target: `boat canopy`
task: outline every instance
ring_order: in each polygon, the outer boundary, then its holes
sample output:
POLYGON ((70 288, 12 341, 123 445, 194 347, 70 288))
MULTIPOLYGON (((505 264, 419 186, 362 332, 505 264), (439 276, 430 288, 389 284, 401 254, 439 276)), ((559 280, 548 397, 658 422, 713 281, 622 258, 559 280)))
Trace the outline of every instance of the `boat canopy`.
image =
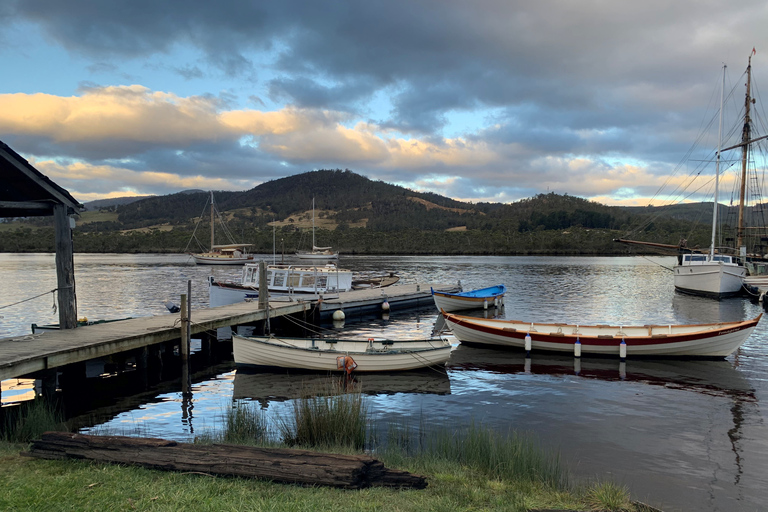
POLYGON ((254 244, 228 244, 224 245, 216 245, 212 246, 212 249, 225 250, 233 250, 241 248, 246 247, 252 246, 254 244))

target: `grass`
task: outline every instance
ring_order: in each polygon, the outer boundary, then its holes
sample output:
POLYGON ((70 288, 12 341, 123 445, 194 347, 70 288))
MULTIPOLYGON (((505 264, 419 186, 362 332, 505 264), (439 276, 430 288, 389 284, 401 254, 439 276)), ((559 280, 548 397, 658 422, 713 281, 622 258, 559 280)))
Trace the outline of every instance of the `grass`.
POLYGON ((56 430, 66 430, 61 415, 53 404, 41 399, 36 399, 4 410, 4 423, 0 429, 0 439, 7 442, 30 442, 34 439, 39 438, 42 432, 56 430))
MULTIPOLYGON (((169 472, 75 460, 51 461, 23 457, 18 454, 28 446, 10 439, 26 439, 29 434, 6 436, 0 444, 0 489, 0 510, 145 510, 152 511, 193 510, 197 511, 256 510, 284 511, 335 510, 444 512, 486 510, 521 512, 533 509, 640 511, 630 503, 628 489, 606 481, 585 487, 573 487, 557 455, 542 449, 532 436, 511 432, 501 434, 483 425, 472 424, 463 428, 432 427, 421 423, 417 429, 404 424, 389 427, 385 445, 381 446, 369 427, 368 408, 359 392, 346 393, 335 381, 329 381, 329 389, 319 390, 325 396, 305 396, 295 401, 288 418, 280 418, 276 423, 282 440, 287 444, 326 451, 361 451, 364 445, 388 466, 426 475, 429 483, 427 489, 406 491, 378 488, 352 491, 319 487, 304 487, 251 480, 169 472)), ((270 444, 269 423, 256 404, 240 402, 225 412, 222 431, 201 441, 241 444, 270 444)), ((17 423, 24 432, 31 432, 26 425, 38 414, 46 415, 43 406, 40 411, 30 412, 25 421, 17 423)))
POLYGON ((282 442, 289 446, 353 449, 362 450, 366 445, 369 435, 368 407, 359 392, 347 392, 341 381, 333 379, 328 381, 325 389, 306 390, 304 396, 294 401, 290 417, 280 419, 279 426, 282 442))

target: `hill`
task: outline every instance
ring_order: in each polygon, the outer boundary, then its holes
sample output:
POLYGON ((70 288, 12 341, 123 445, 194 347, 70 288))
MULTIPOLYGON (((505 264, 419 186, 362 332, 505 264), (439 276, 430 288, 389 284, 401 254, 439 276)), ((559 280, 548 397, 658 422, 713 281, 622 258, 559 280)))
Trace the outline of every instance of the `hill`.
MULTIPOLYGON (((705 246, 708 228, 696 228, 686 215, 691 214, 684 204, 680 213, 611 207, 569 195, 544 194, 510 204, 461 202, 432 193, 417 192, 403 187, 369 179, 348 170, 320 170, 273 180, 243 192, 214 192, 217 207, 238 242, 255 244, 257 251, 271 253, 274 238, 287 253, 311 244, 312 204, 314 199, 317 243, 332 246, 344 253, 414 254, 621 254, 638 250, 612 242, 636 226, 640 226, 639 238, 666 243, 676 243, 681 237, 705 246)), ((193 231, 201 247, 207 245, 208 216, 205 210, 210 196, 207 191, 192 190, 164 196, 152 196, 113 206, 108 215, 84 214, 75 231, 76 247, 78 251, 151 252, 180 252, 199 249, 196 244, 190 245, 193 231)), ((43 233, 34 233, 50 220, 40 219, 40 224, 4 228, 4 232, 14 234, 0 243, 0 251, 47 250, 43 233)))

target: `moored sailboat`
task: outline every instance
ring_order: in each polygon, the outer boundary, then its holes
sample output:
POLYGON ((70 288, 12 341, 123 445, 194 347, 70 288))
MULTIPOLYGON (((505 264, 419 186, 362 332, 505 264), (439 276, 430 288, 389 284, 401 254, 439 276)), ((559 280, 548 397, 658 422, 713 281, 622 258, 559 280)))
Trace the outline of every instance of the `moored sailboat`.
MULTIPOLYGON (((253 261, 252 255, 248 254, 248 249, 252 244, 233 243, 221 245, 215 245, 215 223, 216 211, 213 193, 211 190, 210 195, 210 250, 205 252, 193 253, 191 255, 196 264, 215 265, 241 265, 253 261)), ((227 232, 230 239, 231 235, 227 232)))
POLYGON ((313 197, 312 208, 312 250, 308 251, 298 251, 294 254, 300 259, 307 260, 333 260, 338 259, 338 252, 334 252, 331 247, 319 247, 315 245, 315 203, 313 197))

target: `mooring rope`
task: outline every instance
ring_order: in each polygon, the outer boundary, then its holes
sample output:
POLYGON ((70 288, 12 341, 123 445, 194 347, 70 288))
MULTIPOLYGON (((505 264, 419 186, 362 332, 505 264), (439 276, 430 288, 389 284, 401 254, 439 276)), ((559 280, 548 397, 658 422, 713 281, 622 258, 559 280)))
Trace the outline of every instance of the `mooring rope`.
MULTIPOLYGON (((57 288, 50 291, 42 293, 33 297, 28 298, 14 303, 3 306, 0 306, 0 309, 4 309, 10 307, 29 301, 33 300, 48 294, 49 293, 54 293, 61 289, 62 288, 57 288)), ((72 288, 70 287, 72 286, 68 287, 66 288, 72 288)), ((55 306, 55 301, 54 303, 54 308, 55 306)))

